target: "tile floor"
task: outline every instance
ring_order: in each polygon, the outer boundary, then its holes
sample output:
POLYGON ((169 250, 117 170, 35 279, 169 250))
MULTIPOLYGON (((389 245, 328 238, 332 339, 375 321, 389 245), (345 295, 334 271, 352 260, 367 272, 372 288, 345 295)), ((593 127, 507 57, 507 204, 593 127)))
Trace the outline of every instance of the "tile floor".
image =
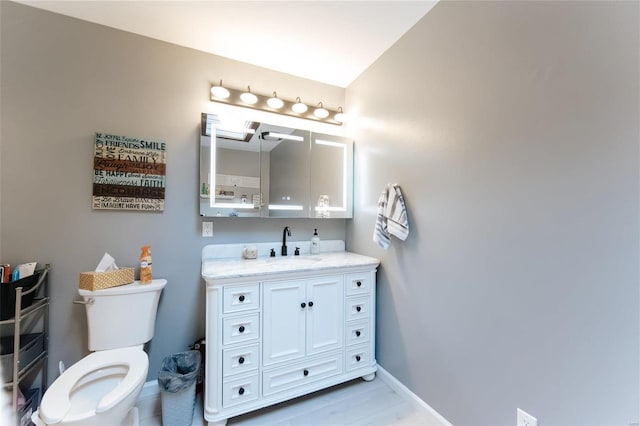
MULTIPOLYGON (((377 378, 369 383, 358 379, 279 404, 229 419, 228 426, 254 426, 258 425, 289 426, 305 425, 303 426, 376 425, 425 425, 434 424, 433 419, 428 412, 403 396, 398 394, 381 379, 377 378)), ((162 426, 160 399, 155 397, 139 400, 140 426, 162 426)), ((203 418, 202 395, 198 394, 192 426, 206 426, 206 422, 203 418)))

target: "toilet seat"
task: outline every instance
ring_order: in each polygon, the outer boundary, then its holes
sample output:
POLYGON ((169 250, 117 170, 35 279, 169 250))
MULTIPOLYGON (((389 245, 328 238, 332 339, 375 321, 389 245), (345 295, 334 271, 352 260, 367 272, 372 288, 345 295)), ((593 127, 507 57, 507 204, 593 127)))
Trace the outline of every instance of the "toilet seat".
POLYGON ((148 368, 148 358, 145 352, 139 347, 129 347, 95 352, 85 357, 69 368, 57 379, 53 383, 46 391, 38 411, 41 419, 48 424, 53 424, 62 421, 71 409, 70 396, 77 383, 89 374, 98 370, 110 367, 124 366, 128 369, 122 381, 101 398, 95 408, 84 413, 73 415, 80 418, 103 412, 115 406, 131 393, 136 387, 146 379, 148 368))

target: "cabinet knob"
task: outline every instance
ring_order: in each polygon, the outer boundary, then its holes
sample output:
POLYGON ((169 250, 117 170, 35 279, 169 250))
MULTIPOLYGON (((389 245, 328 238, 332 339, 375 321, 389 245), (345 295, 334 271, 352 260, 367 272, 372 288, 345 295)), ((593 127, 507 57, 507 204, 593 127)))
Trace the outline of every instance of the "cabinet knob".
POLYGON ((309 375, 309 372, 306 368, 303 372, 303 374, 305 377, 309 375))
POLYGON ((360 362, 361 358, 361 357, 360 355, 356 355, 356 357, 355 357, 357 362, 360 362))
POLYGON ((242 387, 240 387, 238 391, 239 396, 240 395, 243 395, 245 393, 245 389, 242 387))
POLYGON ((305 308, 306 307, 306 303, 304 302, 302 302, 300 306, 302 307, 300 308, 305 308))
POLYGON ((357 287, 361 287, 362 286, 362 282, 361 281, 357 281, 356 283, 357 287))
POLYGON ((361 333, 358 329, 355 333, 357 337, 360 337, 361 333))
POLYGON ((357 306, 356 309, 357 312, 360 312, 362 310, 361 306, 357 306))
POLYGON ((245 331, 245 327, 244 326, 240 326, 238 330, 241 334, 242 333, 245 331))
POLYGON ((240 302, 244 302, 245 301, 245 297, 244 295, 240 295, 238 299, 239 299, 240 302))
POLYGON ((245 360, 245 358, 241 356, 240 358, 239 356, 238 363, 240 364, 244 364, 245 360))
POLYGON ((314 303, 311 301, 308 303, 309 307, 313 307, 314 303))

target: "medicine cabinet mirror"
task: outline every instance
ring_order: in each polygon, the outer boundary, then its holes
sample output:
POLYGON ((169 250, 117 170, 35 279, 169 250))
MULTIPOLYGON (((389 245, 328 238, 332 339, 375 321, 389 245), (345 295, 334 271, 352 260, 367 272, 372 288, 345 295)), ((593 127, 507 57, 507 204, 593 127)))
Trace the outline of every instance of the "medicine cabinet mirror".
POLYGON ((200 156, 200 215, 211 217, 317 218, 351 218, 353 201, 353 141, 347 138, 253 121, 203 113, 201 119, 200 156))

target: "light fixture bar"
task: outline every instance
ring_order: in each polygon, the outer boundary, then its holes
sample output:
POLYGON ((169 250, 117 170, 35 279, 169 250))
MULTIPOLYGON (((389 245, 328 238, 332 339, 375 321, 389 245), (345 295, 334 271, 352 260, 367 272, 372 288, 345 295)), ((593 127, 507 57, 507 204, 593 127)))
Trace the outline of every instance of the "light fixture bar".
MULTIPOLYGON (((241 100, 241 95, 249 92, 249 88, 239 90, 227 87, 222 88, 227 89, 230 95, 225 98, 215 96, 214 92, 219 93, 221 89, 212 90, 210 96, 210 101, 236 106, 269 112, 294 117, 341 126, 342 122, 335 119, 335 115, 341 112, 341 110, 332 110, 323 106, 322 109, 328 111, 328 116, 324 117, 319 117, 313 113, 318 108, 311 108, 309 104, 304 104, 310 107, 304 112, 294 112, 293 105, 301 101, 299 97, 294 101, 290 101, 279 97, 276 98, 282 101, 283 106, 276 108, 269 105, 268 100, 274 98, 273 94, 267 95, 258 94, 250 90, 250 94, 255 96, 257 99, 255 103, 249 104, 241 100)), ((222 87, 221 82, 217 84, 212 85, 212 89, 222 87)))

